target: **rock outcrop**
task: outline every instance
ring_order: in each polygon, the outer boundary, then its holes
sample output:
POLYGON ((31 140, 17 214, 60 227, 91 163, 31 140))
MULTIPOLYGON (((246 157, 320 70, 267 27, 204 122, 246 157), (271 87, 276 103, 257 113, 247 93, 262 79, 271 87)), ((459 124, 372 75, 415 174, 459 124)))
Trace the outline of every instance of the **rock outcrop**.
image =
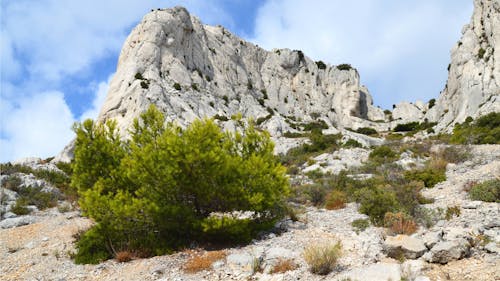
POLYGON ((455 123, 461 123, 468 117, 476 118, 487 113, 500 111, 500 47, 498 43, 500 39, 500 0, 474 0, 474 11, 470 23, 463 28, 461 38, 451 51, 451 62, 449 66, 449 74, 447 84, 437 100, 435 105, 426 112, 425 117, 432 121, 438 122, 436 129, 448 131, 452 129, 455 123))
POLYGON ((293 131, 298 123, 323 120, 331 127, 381 127, 381 123, 369 122, 385 119, 382 109, 372 106, 372 99, 367 89, 361 85, 358 71, 349 65, 331 66, 319 61, 315 62, 298 50, 278 49, 267 51, 232 34, 224 28, 204 25, 184 8, 177 7, 170 9, 160 9, 149 12, 128 37, 121 52, 116 73, 111 83, 107 98, 100 112, 99 120, 116 119, 122 132, 129 128, 133 120, 152 103, 166 114, 167 119, 185 125, 196 118, 213 117, 222 121, 240 112, 244 118, 254 118, 275 137, 287 131, 293 131))

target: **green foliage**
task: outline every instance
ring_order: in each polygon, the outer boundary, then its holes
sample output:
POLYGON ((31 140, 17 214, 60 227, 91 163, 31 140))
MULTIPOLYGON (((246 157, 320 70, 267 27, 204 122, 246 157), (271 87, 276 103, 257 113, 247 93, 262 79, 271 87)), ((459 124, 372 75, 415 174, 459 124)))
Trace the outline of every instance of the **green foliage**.
POLYGON ((316 64, 319 69, 324 69, 322 70, 326 69, 326 65, 323 61, 319 60, 321 61, 316 61, 316 64))
POLYGON ((429 101, 428 108, 430 109, 435 106, 436 99, 432 98, 434 99, 430 99, 429 101))
POLYGON ((343 147, 350 148, 363 147, 363 145, 357 141, 353 139, 348 139, 343 145, 343 147))
POLYGON ((55 194, 47 192, 42 191, 42 187, 36 186, 29 186, 18 189, 19 196, 18 201, 20 200, 27 205, 34 205, 41 210, 51 207, 56 206, 58 198, 55 194))
POLYGON ((77 264, 96 264, 105 260, 112 258, 110 246, 109 242, 100 225, 97 225, 85 232, 80 237, 76 237, 77 241, 76 246, 77 252, 74 256, 75 262, 77 264))
POLYGON ((328 129, 328 126, 325 121, 321 120, 317 120, 319 121, 314 121, 309 123, 303 124, 304 131, 320 130, 324 129, 328 129))
POLYGON ((281 155, 281 162, 288 166, 300 164, 304 163, 307 159, 316 154, 325 151, 333 151, 339 148, 339 141, 341 138, 341 134, 329 135, 323 135, 320 130, 313 130, 309 135, 310 140, 312 144, 302 144, 301 146, 295 147, 289 150, 286 155, 281 155))
POLYGON ((486 52, 486 50, 482 48, 480 48, 478 52, 478 57, 479 59, 483 59, 486 52))
POLYGON ((144 80, 144 78, 141 73, 137 72, 134 77, 136 79, 140 80, 144 80))
POLYGON ((191 88, 196 91, 199 91, 198 84, 194 83, 191 85, 191 88))
POLYGON ((436 125, 438 123, 425 121, 421 123, 417 122, 411 122, 403 124, 399 124, 394 128, 394 132, 418 132, 418 131, 430 129, 436 125))
POLYGON ((30 211, 27 207, 28 204, 26 200, 20 198, 16 200, 15 204, 11 207, 10 211, 17 215, 26 215, 30 213, 30 211))
POLYGON ((216 114, 216 115, 213 116, 213 118, 214 120, 227 121, 229 120, 229 118, 225 116, 216 114))
POLYGON ((224 101, 226 104, 226 106, 229 102, 229 100, 228 96, 225 95, 222 97, 224 101))
POLYGON ((452 219, 454 216, 459 217, 461 213, 461 210, 459 206, 453 206, 451 207, 447 207, 445 215, 445 219, 448 220, 452 219))
POLYGON ((391 162, 395 160, 400 156, 395 152, 388 146, 384 145, 374 148, 372 151, 369 155, 369 159, 375 162, 380 163, 384 163, 391 162))
POLYGON ((360 204, 359 212, 365 214, 369 216, 371 221, 376 225, 382 225, 384 217, 387 212, 393 212, 397 210, 399 205, 394 193, 390 191, 385 188, 378 186, 370 188, 364 188, 356 192, 357 200, 360 204))
MULTIPOLYGON (((242 129, 242 133, 223 133, 212 120, 197 120, 184 130, 174 125, 164 123, 164 116, 152 105, 140 118, 134 121, 130 141, 124 142, 119 139, 113 123, 102 125, 87 121, 74 127, 77 134, 74 171, 72 183, 81 193, 80 205, 85 214, 95 220, 99 228, 92 233, 97 240, 90 238, 85 243, 99 249, 97 258, 105 248, 110 257, 114 252, 125 250, 161 254, 195 241, 212 241, 221 239, 225 242, 246 242, 264 227, 268 227, 284 215, 284 198, 288 193, 288 181, 285 175, 285 169, 276 160, 273 154, 273 147, 268 134, 256 131, 253 125, 242 129), (251 215, 243 219, 233 216, 237 212, 245 212, 251 215), (100 235, 106 239, 100 241, 100 235)), ((96 256, 85 252, 90 247, 80 247, 81 256, 96 256)))
POLYGON ((432 188, 438 183, 446 180, 446 169, 428 166, 423 169, 416 170, 412 170, 405 172, 405 179, 412 181, 420 181, 424 183, 425 187, 432 188))
POLYGON ((174 89, 178 91, 182 90, 181 89, 181 85, 178 83, 174 83, 173 86, 174 89))
POLYGON ((469 194, 472 200, 476 200, 488 202, 495 202, 500 203, 500 179, 495 179, 487 181, 475 185, 470 189, 469 194))
POLYGON ((143 89, 148 89, 149 87, 149 83, 145 81, 141 81, 140 84, 143 89))
POLYGON ((371 136, 375 135, 379 134, 378 133, 375 129, 367 127, 361 127, 363 128, 359 128, 355 131, 358 133, 371 136))
POLYGON ((370 226, 370 221, 367 219, 355 219, 351 224, 351 225, 354 229, 357 234, 364 231, 365 230, 370 226))
POLYGON ((348 71, 352 69, 352 66, 349 64, 341 64, 337 66, 337 69, 343 71, 348 71))
POLYGON ((449 142, 456 144, 500 144, 500 112, 494 112, 483 116, 474 121, 471 119, 466 120, 464 123, 455 125, 452 135, 449 142))

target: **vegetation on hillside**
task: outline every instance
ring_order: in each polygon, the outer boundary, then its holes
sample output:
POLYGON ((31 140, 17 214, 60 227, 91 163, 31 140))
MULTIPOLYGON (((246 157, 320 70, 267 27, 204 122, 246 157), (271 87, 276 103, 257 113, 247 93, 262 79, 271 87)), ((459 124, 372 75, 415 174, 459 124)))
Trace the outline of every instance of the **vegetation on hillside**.
POLYGON ((257 132, 252 125, 243 129, 242 133, 225 133, 211 120, 195 121, 184 130, 172 124, 165 124, 163 115, 153 106, 133 123, 130 141, 120 141, 115 122, 101 124, 88 120, 73 127, 77 134, 73 174, 71 184, 80 194, 80 205, 85 214, 95 220, 96 225, 78 239, 75 259, 76 263, 95 263, 112 257, 120 252, 127 251, 143 256, 165 253, 193 242, 247 242, 259 231, 273 225, 275 221, 284 215, 284 198, 288 193, 288 181, 285 175, 285 170, 277 161, 273 154, 273 146, 267 134, 257 132))
POLYGON ((463 123, 455 125, 453 132, 450 139, 450 142, 456 144, 500 144, 500 112, 495 112, 483 116, 474 121, 472 118, 468 117, 463 123))

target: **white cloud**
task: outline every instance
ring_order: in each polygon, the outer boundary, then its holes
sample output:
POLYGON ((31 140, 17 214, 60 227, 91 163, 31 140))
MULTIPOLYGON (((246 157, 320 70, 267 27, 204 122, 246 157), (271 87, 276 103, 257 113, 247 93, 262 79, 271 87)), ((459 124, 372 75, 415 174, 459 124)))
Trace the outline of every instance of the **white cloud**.
POLYGON ((111 75, 110 75, 107 81, 100 82, 97 87, 96 90, 94 98, 92 102, 92 106, 88 110, 83 113, 79 119, 82 121, 86 119, 96 119, 105 100, 109 87, 109 85, 114 74, 113 74, 111 75))
MULTIPOLYGON (((32 156, 45 157, 53 156, 61 150, 71 139, 73 135, 70 129, 74 119, 67 105, 61 92, 54 91, 35 94, 32 98, 20 100, 18 107, 2 107, 2 136, 0 139, 0 162, 8 161, 24 157, 32 156)), ((2 99, 1 103, 5 105, 9 103, 2 99)))
POLYGON ((425 100, 437 96, 440 90, 444 87, 447 76, 446 68, 449 62, 449 51, 455 42, 459 40, 462 26, 468 22, 472 11, 472 0, 449 0, 437 1, 431 0, 411 1, 389 0, 360 0, 354 1, 332 0, 305 1, 297 0, 270 0, 260 8, 256 21, 255 36, 252 40, 269 49, 278 47, 282 48, 301 49, 315 60, 323 60, 333 64, 350 63, 359 69, 362 81, 371 89, 375 102, 385 106, 404 100, 414 101, 418 98, 425 100))

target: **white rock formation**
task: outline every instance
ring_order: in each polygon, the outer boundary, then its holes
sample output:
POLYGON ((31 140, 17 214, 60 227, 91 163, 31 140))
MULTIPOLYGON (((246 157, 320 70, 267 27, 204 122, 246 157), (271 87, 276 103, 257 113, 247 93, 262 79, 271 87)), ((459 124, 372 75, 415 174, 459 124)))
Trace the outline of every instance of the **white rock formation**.
POLYGON ((500 112, 500 47, 498 43, 500 39, 500 0, 474 0, 474 11, 470 23, 463 28, 461 38, 451 51, 451 62, 449 66, 449 74, 447 84, 437 100, 435 106, 429 109, 425 116, 430 121, 438 121, 437 130, 451 130, 456 122, 462 123, 468 116, 474 118, 492 112, 500 112))
POLYGON ((99 120, 116 119, 123 134, 129 128, 133 120, 152 103, 166 114, 167 119, 185 125, 196 118, 217 115, 229 117, 240 112, 245 118, 265 118, 262 127, 270 129, 272 136, 278 136, 290 129, 290 125, 322 119, 331 127, 350 127, 354 129, 364 126, 378 127, 380 124, 368 120, 384 120, 384 111, 373 106, 371 97, 367 89, 361 85, 357 70, 346 65, 332 66, 314 62, 298 50, 278 49, 267 51, 232 34, 224 28, 204 25, 184 8, 177 7, 170 9, 159 9, 148 13, 128 37, 121 52, 116 73, 113 79, 105 102, 100 112, 99 120))

